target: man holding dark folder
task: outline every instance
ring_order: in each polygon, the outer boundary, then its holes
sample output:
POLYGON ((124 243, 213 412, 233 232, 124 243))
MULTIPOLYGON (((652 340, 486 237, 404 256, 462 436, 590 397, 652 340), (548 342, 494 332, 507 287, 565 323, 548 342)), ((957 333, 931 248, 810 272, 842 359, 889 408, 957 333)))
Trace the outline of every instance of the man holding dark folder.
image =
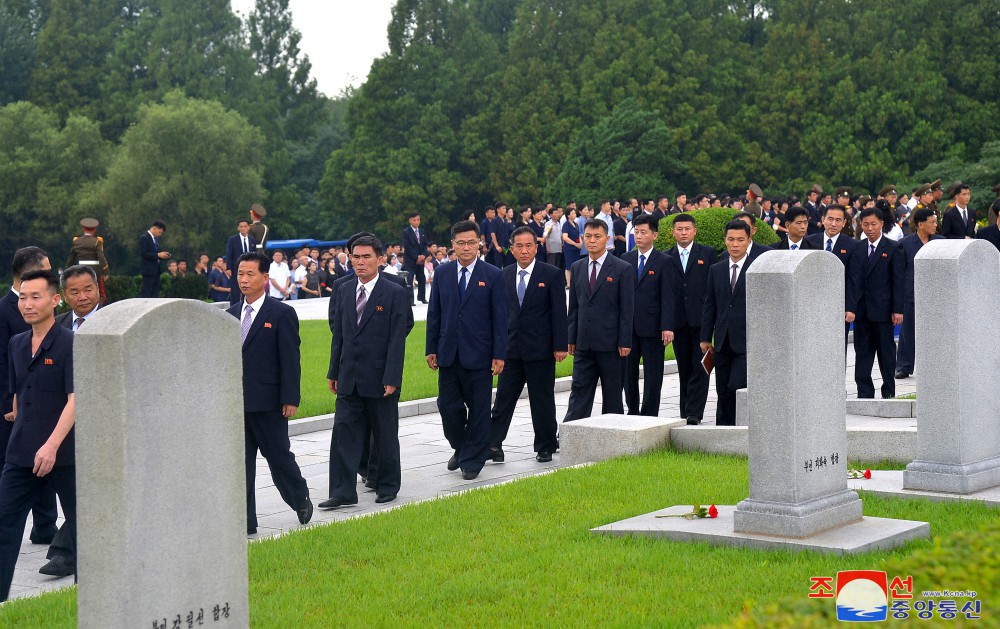
POLYGON ((746 336, 746 270, 753 260, 746 254, 751 240, 750 227, 743 220, 734 220, 727 224, 725 240, 728 255, 711 267, 706 291, 704 312, 702 322, 700 347, 703 353, 713 352, 713 356, 703 360, 703 364, 710 368, 713 357, 716 370, 716 385, 718 396, 716 415, 716 425, 735 425, 736 411, 736 390, 747 387, 746 336))

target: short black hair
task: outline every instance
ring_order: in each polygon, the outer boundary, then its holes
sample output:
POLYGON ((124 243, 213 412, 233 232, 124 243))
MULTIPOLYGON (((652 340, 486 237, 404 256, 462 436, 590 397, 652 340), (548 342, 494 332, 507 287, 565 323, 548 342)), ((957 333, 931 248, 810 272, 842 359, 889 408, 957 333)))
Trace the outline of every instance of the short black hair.
POLYGON ((734 219, 725 225, 725 232, 727 235, 729 230, 736 230, 745 232, 748 237, 751 235, 751 230, 749 225, 745 222, 739 219, 734 219))
POLYGON ((584 225, 584 230, 591 229, 598 229, 603 230, 608 235, 608 225, 604 220, 591 218, 586 221, 584 225))
POLYGON ((451 229, 450 232, 451 239, 454 240, 457 234, 474 231, 478 238, 481 234, 479 226, 476 222, 469 220, 462 220, 454 224, 451 229))
POLYGON ((846 208, 838 204, 833 204, 825 206, 824 207, 822 214, 824 218, 828 212, 832 210, 838 210, 842 212, 845 218, 847 215, 846 208))
POLYGON ((383 253, 382 245, 378 238, 373 235, 364 235, 356 238, 351 245, 351 252, 353 255, 353 248, 360 246, 368 246, 372 248, 376 257, 380 257, 383 253))
POLYGON ((420 217, 421 216, 419 212, 411 212, 407 215, 408 220, 416 217, 420 217))
POLYGON ((28 246, 17 250, 13 258, 12 265, 12 277, 16 280, 26 273, 35 270, 41 269, 43 261, 48 257, 45 251, 38 247, 34 246, 28 246))
POLYGON ((913 214, 913 225, 917 225, 926 221, 932 216, 937 216, 934 210, 927 208, 922 208, 914 211, 913 214))
POLYGON ((875 207, 863 209, 860 213, 858 218, 859 222, 870 216, 874 216, 880 220, 880 221, 885 222, 885 219, 881 212, 876 209, 875 207))
POLYGON ((795 206, 786 211, 784 221, 785 224, 790 223, 794 221, 798 218, 802 216, 809 217, 809 212, 804 208, 800 206, 795 206))
POLYGON ((658 219, 650 214, 641 213, 632 220, 633 227, 637 227, 641 225, 647 225, 652 232, 658 232, 658 219))
POLYGON ((241 224, 245 223, 248 225, 250 224, 249 220, 245 218, 242 218, 238 220, 237 225, 238 226, 241 224))
MULTIPOLYGON (((377 238, 372 232, 363 231, 355 234, 350 237, 347 241, 346 245, 346 249, 348 253, 352 250, 354 244, 359 238, 366 237, 377 238)), ((382 245, 381 241, 379 241, 379 246, 380 250, 384 252, 384 248, 382 245)))
POLYGON ((81 265, 77 264, 69 267, 64 270, 60 277, 60 284, 64 289, 68 280, 81 275, 89 275, 94 282, 97 283, 98 279, 96 272, 89 266, 81 265))
POLYGON ((54 293, 58 292, 59 286, 59 276, 55 271, 48 269, 39 269, 26 270, 20 278, 22 284, 27 281, 38 279, 46 279, 50 292, 54 293))
POLYGON ((166 224, 161 220, 156 220, 152 223, 151 227, 155 227, 159 228, 164 231, 166 230, 166 224))
POLYGON ((495 209, 492 205, 488 205, 484 207, 484 213, 487 212, 494 211, 495 213, 495 209))
POLYGON ((673 225, 676 225, 677 223, 688 222, 697 225, 695 218, 691 214, 685 213, 681 213, 674 216, 673 225))
POLYGON ((269 271, 270 261, 265 254, 255 251, 249 252, 241 255, 238 261, 238 266, 244 262, 257 262, 259 272, 266 273, 269 271))
POLYGON ((733 215, 732 221, 739 220, 745 218, 750 219, 751 223, 755 225, 757 218, 754 214, 746 211, 741 211, 733 215))
POLYGON ((527 234, 531 236, 533 242, 536 242, 535 238, 536 238, 534 230, 530 227, 526 225, 522 225, 514 230, 511 234, 510 239, 511 243, 515 240, 517 236, 527 234))

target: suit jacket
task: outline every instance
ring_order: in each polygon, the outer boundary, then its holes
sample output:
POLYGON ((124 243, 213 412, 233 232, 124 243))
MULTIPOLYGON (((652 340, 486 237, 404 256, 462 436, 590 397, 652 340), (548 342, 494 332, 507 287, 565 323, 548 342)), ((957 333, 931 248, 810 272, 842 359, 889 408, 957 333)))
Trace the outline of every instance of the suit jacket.
MULTIPOLYGON (((858 241, 841 233, 837 238, 831 251, 846 267, 852 250, 857 245, 858 241)), ((819 250, 825 250, 827 237, 825 232, 806 236, 806 239, 810 244, 812 249, 819 250)))
POLYGON ((518 359, 528 361, 554 359, 553 352, 567 352, 567 310, 565 290, 565 277, 562 270, 552 265, 536 261, 533 270, 527 281, 523 302, 518 305, 517 294, 518 274, 521 269, 517 264, 508 265, 502 271, 508 315, 508 359, 518 359))
MULTIPOLYGON (((55 317, 56 324, 68 329, 72 330, 75 316, 72 310, 60 314, 55 317)), ((90 314, 91 314, 100 308, 98 305, 90 314)))
POLYGON ((975 238, 980 239, 984 239, 990 242, 1000 251, 1000 228, 997 224, 993 224, 979 230, 976 234, 975 238))
MULTIPOLYGON (((800 245, 799 250, 811 250, 819 248, 809 239, 808 235, 798 244, 800 245)), ((771 248, 774 250, 790 250, 790 244, 787 238, 782 240, 771 248)), ((753 248, 756 250, 760 245, 755 244, 753 248)), ((759 256, 759 253, 753 257, 755 258, 759 256)))
MULTIPOLYGON (((912 234, 900 240, 899 244, 903 251, 903 259, 905 264, 904 283, 904 303, 914 303, 914 258, 924 244, 917 234, 912 234)), ((934 234, 929 239, 932 240, 943 239, 943 236, 934 234)))
MULTIPOLYGON (((243 253, 242 248, 241 236, 238 234, 231 235, 227 241, 226 252, 226 267, 232 274, 231 279, 234 285, 238 269, 238 260, 243 253)), ((249 247, 248 252, 256 252, 257 241, 248 233, 247 238, 249 247)))
POLYGON ((677 281, 675 285, 675 296, 673 301, 675 306, 675 327, 701 327, 704 307, 705 293, 708 281, 708 276, 711 266, 717 262, 717 255, 714 248, 696 243, 692 243, 686 270, 682 267, 680 253, 677 245, 667 251, 667 255, 674 262, 677 281))
MULTIPOLYGON (((635 335, 642 337, 654 337, 659 338, 664 330, 673 331, 676 311, 674 303, 679 267, 664 253, 654 247, 645 262, 641 275, 636 275, 634 302, 633 329, 635 335)), ((633 267, 633 274, 637 274, 639 253, 638 248, 624 254, 623 259, 633 267)))
POLYGON ((735 287, 730 287, 730 257, 726 253, 721 261, 713 265, 710 269, 701 329, 701 342, 712 342, 714 336, 714 349, 720 349, 727 338, 733 352, 741 354, 746 353, 746 274, 754 259, 748 255, 739 273, 735 287))
POLYGON ((428 243, 426 234, 423 228, 418 228, 419 232, 419 238, 414 233, 412 227, 407 226, 403 231, 401 241, 404 247, 404 266, 409 268, 416 266, 418 256, 428 254, 428 243))
POLYGON ((140 237, 140 253, 141 259, 140 270, 141 276, 159 276, 161 272, 160 261, 158 257, 158 247, 151 235, 147 232, 140 237))
POLYGON ((817 204, 807 201, 803 206, 809 213, 809 222, 808 235, 822 233, 824 230, 822 223, 822 216, 819 208, 817 204))
POLYGON ((384 386, 389 385, 400 389, 402 382, 406 338, 413 326, 408 292, 396 282, 386 281, 381 273, 367 300, 360 322, 356 314, 356 303, 359 279, 355 276, 337 286, 338 302, 352 306, 337 308, 332 339, 328 379, 337 381, 338 393, 351 394, 355 392, 362 397, 384 398, 384 386))
POLYGON ((458 282, 460 264, 456 262, 448 262, 438 266, 428 308, 426 334, 426 355, 436 354, 439 365, 443 367, 458 365, 466 369, 489 369, 493 359, 506 359, 508 316, 501 270, 479 259, 468 281, 464 297, 460 301, 458 282))
MULTIPOLYGON (((300 402, 300 349, 299 322, 295 311, 291 306, 265 295, 264 301, 242 345, 244 412, 279 412, 284 404, 298 406, 300 402)), ((242 319, 243 304, 240 302, 226 310, 238 320, 242 319)))
POLYGON ((954 206, 944 212, 939 233, 946 238, 951 239, 963 239, 967 237, 974 237, 976 225, 976 211, 971 208, 967 208, 967 220, 963 222, 960 210, 954 206))
POLYGON ((590 256, 585 256, 572 265, 569 298, 568 329, 568 343, 580 350, 610 352, 622 347, 631 349, 635 291, 635 272, 632 266, 616 257, 609 251, 599 272, 593 294, 589 289, 590 256))
POLYGON ((2 400, 2 410, 4 414, 11 412, 14 392, 10 390, 8 381, 9 373, 9 343, 11 338, 17 334, 31 329, 29 324, 25 322, 18 308, 18 295, 10 289, 0 302, 0 389, 3 393, 2 400))
MULTIPOLYGON (((338 303, 338 288, 348 281, 356 278, 355 274, 351 274, 346 276, 337 278, 333 283, 331 287, 331 293, 328 305, 328 321, 331 331, 334 332, 335 328, 335 321, 338 303)), ((380 281, 384 279, 397 284, 405 289, 407 288, 406 282, 400 276, 386 273, 383 272, 384 266, 380 270, 380 281)), ((412 306, 407 309, 407 330, 412 329, 414 322, 412 311, 412 306)))
MULTIPOLYGON (((765 245, 755 242, 753 242, 747 255, 751 261, 764 253, 772 250, 772 246, 765 245)), ((724 260, 728 260, 728 255, 726 251, 723 251, 720 257, 724 260)))
POLYGON ((873 322, 890 322, 892 313, 903 313, 905 289, 905 257, 899 243, 888 238, 883 235, 870 262, 868 258, 870 242, 866 239, 859 242, 852 252, 847 269, 847 298, 846 311, 855 313, 858 318, 864 317, 873 322))

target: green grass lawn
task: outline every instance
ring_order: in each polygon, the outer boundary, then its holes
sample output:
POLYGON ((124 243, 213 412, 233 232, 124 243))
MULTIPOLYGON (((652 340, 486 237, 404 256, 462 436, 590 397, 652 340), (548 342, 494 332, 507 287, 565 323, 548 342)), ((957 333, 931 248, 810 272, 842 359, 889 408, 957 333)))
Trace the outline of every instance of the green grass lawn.
MULTIPOLYGON (((323 526, 249 545, 251 625, 255 627, 402 626, 430 627, 457 626, 659 626, 682 627, 731 622, 774 601, 792 600, 811 609, 834 604, 807 598, 810 577, 852 569, 879 569, 920 552, 933 552, 959 531, 971 531, 997 517, 997 510, 977 504, 887 499, 863 494, 865 515, 929 521, 934 540, 913 542, 900 549, 848 556, 739 549, 641 538, 614 538, 591 535, 588 529, 675 504, 734 504, 748 495, 747 459, 665 451, 639 457, 619 459, 588 467, 565 470, 451 498, 408 506, 383 514, 323 526)), ((0 627, 73 627, 75 620, 75 589, 9 603, 0 608, 0 627)), ((932 571, 940 583, 914 582, 915 589, 968 588, 988 592, 993 585, 968 581, 964 569, 932 571)), ((994 601, 985 600, 983 610, 995 619, 994 601)), ((981 570, 975 578, 996 578, 981 570)))
MULTIPOLYGON (((300 325, 302 370, 301 393, 301 404, 296 419, 331 413, 335 410, 335 396, 328 390, 327 375, 329 366, 331 335, 328 324, 324 321, 302 321, 300 325)), ((436 397, 438 393, 437 386, 437 373, 430 370, 425 361, 426 321, 417 321, 407 339, 403 383, 400 394, 401 401, 436 397)), ((572 372, 572 356, 557 364, 556 377, 570 376, 572 372)), ((666 360, 673 360, 673 349, 670 345, 666 350, 666 360)))

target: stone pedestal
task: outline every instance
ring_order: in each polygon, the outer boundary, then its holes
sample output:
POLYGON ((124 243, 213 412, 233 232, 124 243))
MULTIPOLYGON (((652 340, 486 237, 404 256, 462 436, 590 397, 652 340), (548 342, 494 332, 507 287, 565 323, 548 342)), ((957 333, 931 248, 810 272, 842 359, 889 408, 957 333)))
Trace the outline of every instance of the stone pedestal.
POLYGON ((845 391, 842 385, 845 369, 842 337, 844 309, 844 266, 828 252, 768 252, 754 262, 747 270, 748 382, 771 382, 774 387, 749 387, 749 441, 750 497, 736 505, 734 531, 799 538, 862 519, 861 503, 856 493, 847 489, 847 439, 844 419, 845 391))
POLYGON ((992 329, 1000 308, 1000 252, 986 240, 938 240, 927 243, 915 258, 916 361, 919 371, 917 396, 920 406, 917 437, 917 458, 907 466, 904 476, 904 489, 967 494, 1000 485, 1000 396, 993 394, 1000 371, 1000 336, 992 329))
POLYGON ((84 629, 199 625, 248 627, 247 542, 241 347, 238 321, 218 308, 194 300, 132 299, 101 308, 75 336, 74 349, 78 507, 78 626, 84 629))

